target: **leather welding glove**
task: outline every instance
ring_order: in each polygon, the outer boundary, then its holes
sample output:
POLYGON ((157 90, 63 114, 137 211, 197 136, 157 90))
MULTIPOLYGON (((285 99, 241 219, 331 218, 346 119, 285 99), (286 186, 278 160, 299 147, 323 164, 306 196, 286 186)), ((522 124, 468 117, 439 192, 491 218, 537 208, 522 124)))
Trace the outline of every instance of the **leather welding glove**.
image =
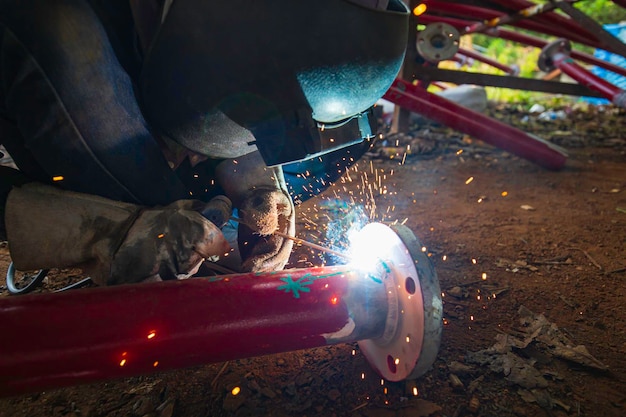
POLYGON ((164 207, 149 208, 90 195, 63 190, 36 182, 14 188, 9 194, 5 214, 10 254, 16 268, 23 270, 70 267, 80 267, 98 285, 108 285, 165 279, 186 278, 194 274, 205 258, 222 255, 230 249, 220 230, 212 223, 200 214, 201 210, 212 210, 203 203, 192 200, 182 200, 164 207))
POLYGON ((287 189, 283 173, 280 167, 267 167, 258 151, 236 159, 224 161, 217 168, 216 172, 218 181, 239 212, 240 220, 238 231, 238 244, 243 262, 241 267, 243 271, 264 272, 282 270, 289 260, 294 241, 273 233, 278 232, 291 236, 295 236, 295 207, 287 189))

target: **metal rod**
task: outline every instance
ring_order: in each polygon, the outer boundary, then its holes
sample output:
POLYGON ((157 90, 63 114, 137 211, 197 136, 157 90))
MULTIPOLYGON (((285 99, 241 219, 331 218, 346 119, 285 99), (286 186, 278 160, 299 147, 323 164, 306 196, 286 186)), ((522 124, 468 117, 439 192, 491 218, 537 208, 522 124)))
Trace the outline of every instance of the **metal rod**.
POLYGON ((600 41, 602 45, 602 49, 604 49, 619 55, 626 57, 626 44, 606 30, 593 19, 567 2, 565 1, 554 2, 554 0, 550 0, 554 4, 560 8, 564 13, 568 14, 571 18, 577 22, 600 41))
POLYGON ((546 72, 550 71, 557 68, 577 81, 578 83, 598 92, 618 106, 626 108, 626 91, 625 91, 583 68, 574 62, 570 55, 571 45, 567 39, 558 39, 544 47, 539 57, 538 64, 539 68, 546 72))
POLYGON ((310 247, 314 249, 328 253, 344 258, 350 258, 347 254, 330 249, 314 243, 306 241, 302 239, 292 236, 276 231, 272 234, 285 238, 292 240, 297 243, 306 246, 310 247))
POLYGON ((580 84, 541 80, 530 78, 511 76, 513 75, 496 75, 463 71, 442 69, 430 67, 421 67, 416 74, 417 78, 426 82, 437 81, 451 82, 457 84, 472 84, 530 91, 535 91, 556 94, 564 94, 576 96, 604 97, 598 92, 580 84))
POLYGON ((25 295, 0 299, 0 331, 4 336, 0 348, 0 396, 10 396, 70 385, 145 374, 215 362, 380 337, 384 332, 388 306, 385 285, 376 284, 347 266, 282 271, 265 274, 243 274, 102 288, 81 289, 61 293, 25 295), (351 328, 345 328, 350 321, 356 324, 351 328), (354 285, 362 281, 362 287, 354 285))
POLYGON ((391 102, 462 132, 466 133, 493 145, 534 162, 549 169, 559 169, 563 167, 568 156, 563 149, 517 129, 459 105, 444 98, 420 89, 401 79, 396 79, 390 88, 383 97, 391 102))
MULTIPOLYGON (((548 11, 548 12, 534 16, 535 20, 548 25, 553 25, 566 30, 571 33, 580 34, 586 33, 586 28, 578 24, 577 22, 566 16, 561 15, 554 11, 548 11)), ((535 6, 535 3, 527 0, 492 0, 503 7, 515 10, 523 9, 535 6)), ((592 34, 587 34, 593 38, 592 34)))
MULTIPOLYGON (((293 241, 302 245, 310 247, 314 249, 328 253, 345 258, 349 258, 349 255, 322 246, 290 235, 278 231, 274 231, 273 234, 293 241)), ((235 217, 231 217, 230 219, 241 224, 247 225, 239 218, 235 217)))
POLYGON ((477 23, 471 25, 465 29, 464 34, 469 34, 483 31, 489 28, 507 24, 512 24, 521 20, 536 16, 543 13, 554 10, 557 6, 549 2, 542 4, 536 4, 510 14, 505 14, 477 23))
MULTIPOLYGON (((468 25, 471 26, 476 20, 487 21, 501 17, 501 13, 497 11, 480 7, 462 4, 437 1, 438 0, 429 0, 424 2, 427 4, 429 12, 446 16, 452 15, 466 19, 475 20, 468 25)), ((568 30, 559 25, 554 23, 548 24, 532 20, 523 19, 518 21, 512 22, 511 25, 517 27, 540 33, 567 38, 573 41, 595 47, 601 47, 601 43, 594 37, 582 28, 577 31, 568 30)), ((429 17, 433 18, 437 21, 440 21, 439 16, 434 16, 432 13, 429 17)), ((421 21, 426 15, 425 13, 417 18, 421 21)), ((459 31, 464 32, 467 28, 463 28, 459 31)))
MULTIPOLYGON (((545 47, 549 42, 537 37, 500 28, 491 28, 481 33, 489 36, 502 38, 503 39, 536 47, 541 48, 545 47)), ((620 75, 626 76, 626 68, 623 68, 606 61, 597 58, 593 56, 579 51, 573 50, 571 53, 573 59, 603 68, 620 75)), ((449 24, 460 30, 471 23, 467 20, 445 17, 421 15, 420 20, 423 24, 439 22, 449 24)))
POLYGON ((459 48, 458 54, 468 57, 473 58, 477 60, 493 67, 501 70, 509 74, 515 75, 518 71, 511 67, 503 64, 497 61, 475 51, 464 48, 459 48))
POLYGON ((575 63, 571 57, 562 53, 557 53, 552 58, 554 63, 561 71, 577 81, 581 84, 601 93, 604 97, 608 99, 614 104, 626 109, 626 91, 591 73, 575 63))

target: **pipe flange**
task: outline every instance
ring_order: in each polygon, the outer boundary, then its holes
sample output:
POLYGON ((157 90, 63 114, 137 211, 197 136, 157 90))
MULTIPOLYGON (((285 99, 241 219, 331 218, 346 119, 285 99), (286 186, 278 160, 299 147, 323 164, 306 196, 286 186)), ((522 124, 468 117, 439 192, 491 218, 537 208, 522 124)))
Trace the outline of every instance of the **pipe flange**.
POLYGON ((420 55, 426 60, 433 63, 438 62, 452 58, 458 52, 460 40, 460 36, 458 30, 449 24, 443 23, 436 23, 427 26, 424 30, 420 31, 417 37, 416 44, 417 49, 420 55))
POLYGON ((571 52, 571 43, 567 39, 561 38, 546 45, 542 50, 539 56, 538 61, 538 66, 542 72, 550 72, 556 69, 556 66, 553 59, 555 55, 560 53, 564 55, 569 56, 571 52))
POLYGON ((361 350, 372 367, 384 378, 390 381, 399 381, 409 378, 416 378, 424 374, 433 364, 438 353, 443 325, 442 319, 443 309, 439 284, 433 268, 420 243, 409 229, 399 225, 392 228, 378 223, 372 223, 362 228, 360 237, 365 240, 370 234, 374 236, 380 250, 377 254, 387 268, 385 279, 385 284, 388 292, 395 291, 397 302, 397 317, 395 321, 393 335, 376 339, 363 340, 358 342, 361 350))

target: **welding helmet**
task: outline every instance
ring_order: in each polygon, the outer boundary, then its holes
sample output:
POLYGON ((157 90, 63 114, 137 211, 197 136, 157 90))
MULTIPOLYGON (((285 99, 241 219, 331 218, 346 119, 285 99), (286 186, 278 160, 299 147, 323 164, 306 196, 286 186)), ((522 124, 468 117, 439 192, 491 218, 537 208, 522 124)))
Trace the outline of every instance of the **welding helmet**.
POLYGON ((373 134, 368 110, 387 91, 401 67, 407 40, 409 10, 401 0, 251 0, 175 0, 171 5, 145 58, 139 86, 143 110, 148 121, 163 134, 194 151, 214 157, 237 157, 258 148, 267 165, 277 165, 302 160, 356 143, 373 134))

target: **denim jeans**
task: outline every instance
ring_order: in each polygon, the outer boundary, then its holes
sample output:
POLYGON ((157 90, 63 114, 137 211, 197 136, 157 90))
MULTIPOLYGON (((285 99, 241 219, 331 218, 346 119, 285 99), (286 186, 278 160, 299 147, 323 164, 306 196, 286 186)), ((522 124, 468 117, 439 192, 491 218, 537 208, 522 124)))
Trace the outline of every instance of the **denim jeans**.
POLYGON ((134 80, 140 68, 133 52, 133 39, 132 21, 127 0, 0 0, 0 139, 22 172, 35 180, 49 182, 56 177, 57 184, 66 189, 134 203, 149 205, 165 204, 189 196, 187 189, 168 165, 142 114, 134 92, 134 80))

